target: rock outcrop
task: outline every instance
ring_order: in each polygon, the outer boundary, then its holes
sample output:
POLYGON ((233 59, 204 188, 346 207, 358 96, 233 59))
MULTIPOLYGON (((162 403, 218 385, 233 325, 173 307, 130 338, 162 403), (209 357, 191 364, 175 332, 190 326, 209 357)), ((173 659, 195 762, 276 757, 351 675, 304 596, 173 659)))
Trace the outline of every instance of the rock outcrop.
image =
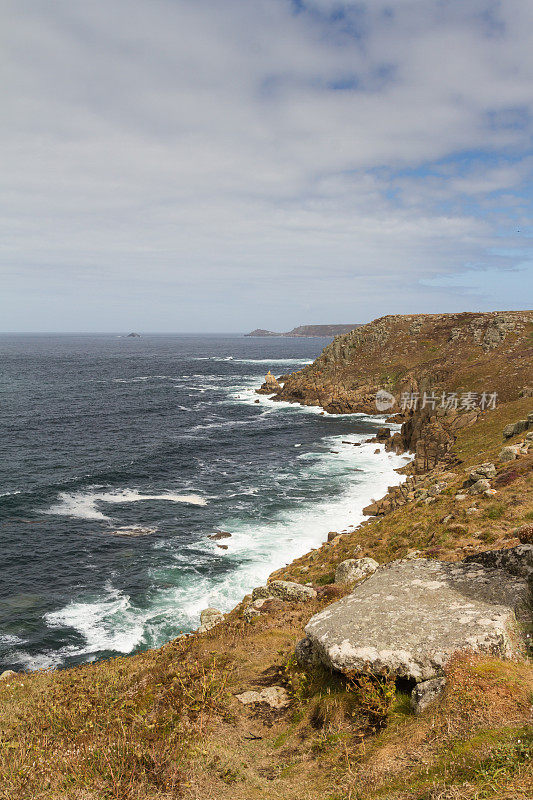
POLYGON ((198 630, 201 633, 209 630, 224 620, 224 614, 218 609, 209 607, 201 612, 200 619, 201 624, 198 630))
POLYGON ((455 563, 432 561, 421 559, 397 561, 381 568, 355 588, 353 592, 310 619, 305 629, 307 638, 298 646, 297 655, 304 662, 320 661, 328 667, 348 674, 355 671, 390 674, 420 682, 442 676, 446 664, 454 653, 465 650, 511 656, 521 650, 515 617, 530 614, 531 594, 524 573, 512 574, 506 569, 497 569, 496 565, 508 565, 531 558, 523 547, 491 562, 492 556, 483 554, 489 564, 471 560, 455 563))
POLYGON ((403 410, 414 411, 419 410, 425 401, 433 413, 438 409, 464 411, 473 410, 482 395, 473 397, 467 391, 484 384, 487 393, 495 393, 501 400, 514 399, 519 396, 520 388, 530 382, 531 344, 530 334, 533 328, 533 311, 501 312, 428 315, 390 315, 373 321, 335 339, 312 364, 290 375, 279 395, 280 399, 321 406, 331 413, 367 412, 376 414, 375 395, 379 389, 389 392, 396 402, 395 410, 401 410, 403 393, 411 396, 403 410), (513 362, 513 380, 509 380, 507 366, 510 358, 513 362), (441 392, 446 394, 443 402, 441 392))
POLYGON ((264 382, 259 389, 256 390, 256 393, 261 394, 272 394, 278 392, 282 390, 282 386, 271 372, 270 370, 265 377, 265 381, 264 382))
POLYGON ((312 587, 289 581, 279 580, 272 580, 266 586, 257 587, 253 590, 252 597, 253 601, 263 598, 278 598, 289 602, 294 601, 304 602, 313 599, 317 597, 317 593, 312 587))
POLYGON ((371 558, 366 557, 358 559, 348 559, 341 562, 337 567, 335 573, 335 578, 334 582, 337 584, 347 584, 355 581, 359 581, 375 572, 379 566, 378 562, 371 558))

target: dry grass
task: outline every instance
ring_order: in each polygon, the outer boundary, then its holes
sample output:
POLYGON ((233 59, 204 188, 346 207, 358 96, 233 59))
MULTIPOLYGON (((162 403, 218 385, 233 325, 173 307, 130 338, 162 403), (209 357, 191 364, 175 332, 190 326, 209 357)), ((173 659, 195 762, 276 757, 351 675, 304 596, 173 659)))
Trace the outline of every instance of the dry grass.
POLYGON ((206 657, 189 638, 130 659, 120 658, 63 671, 19 677, 3 682, 0 689, 1 759, 2 785, 0 797, 10 800, 25 798, 79 798, 84 790, 87 798, 151 798, 181 795, 186 781, 191 744, 205 733, 210 722, 222 708, 227 677, 223 660, 206 657))

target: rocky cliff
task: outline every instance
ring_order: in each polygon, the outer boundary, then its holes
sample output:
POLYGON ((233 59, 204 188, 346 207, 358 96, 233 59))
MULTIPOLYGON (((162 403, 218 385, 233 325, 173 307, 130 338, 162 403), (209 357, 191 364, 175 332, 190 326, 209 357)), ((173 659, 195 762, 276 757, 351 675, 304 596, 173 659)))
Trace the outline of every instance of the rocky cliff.
POLYGON ((330 413, 378 412, 401 413, 404 422, 401 433, 395 434, 387 444, 390 449, 416 451, 415 471, 420 472, 433 468, 438 461, 445 460, 458 428, 475 423, 480 413, 497 404, 531 394, 533 351, 533 312, 529 311, 505 312, 385 316, 334 339, 314 362, 286 378, 282 389, 276 392, 273 399, 321 406, 330 413))
POLYGON ((334 339, 314 362, 288 377, 278 398, 312 405, 321 405, 330 413, 362 412, 376 413, 375 398, 379 388, 388 391, 399 401, 403 392, 423 393, 435 390, 460 392, 497 393, 501 400, 514 399, 529 388, 533 355, 533 311, 499 313, 495 312, 428 315, 397 315, 385 316, 334 339))

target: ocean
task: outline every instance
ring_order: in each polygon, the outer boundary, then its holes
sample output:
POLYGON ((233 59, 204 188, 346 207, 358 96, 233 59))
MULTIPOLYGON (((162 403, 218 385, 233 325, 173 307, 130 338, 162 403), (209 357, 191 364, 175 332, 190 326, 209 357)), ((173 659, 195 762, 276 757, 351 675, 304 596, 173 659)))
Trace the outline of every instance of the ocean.
POLYGON ((140 338, 100 335, 0 335, 0 667, 29 670, 68 666, 157 646, 198 626, 201 610, 211 605, 227 612, 253 587, 264 583, 269 573, 324 542, 330 530, 350 530, 363 520, 362 508, 400 479, 394 470, 405 463, 404 457, 376 451, 377 445, 364 443, 384 420, 378 416, 321 414, 321 409, 275 402, 254 393, 269 369, 278 376, 300 368, 318 355, 329 339, 251 338, 235 335, 144 335, 140 338), (217 532, 231 533, 228 538, 210 539, 217 532), (359 448, 345 442, 363 442, 359 448))

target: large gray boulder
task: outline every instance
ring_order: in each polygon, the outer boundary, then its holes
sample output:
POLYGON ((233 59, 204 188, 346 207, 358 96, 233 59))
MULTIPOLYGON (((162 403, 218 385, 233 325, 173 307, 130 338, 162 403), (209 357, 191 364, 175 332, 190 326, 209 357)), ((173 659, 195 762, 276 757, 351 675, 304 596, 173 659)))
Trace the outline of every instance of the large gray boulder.
POLYGON ((455 652, 467 650, 513 656, 519 649, 515 611, 526 616, 530 607, 530 596, 526 578, 474 562, 454 563, 417 559, 396 561, 380 569, 355 588, 353 592, 312 617, 305 629, 308 643, 299 645, 299 652, 308 663, 318 660, 328 667, 345 673, 370 671, 375 674, 388 673, 420 682, 442 675, 445 665, 455 652))

